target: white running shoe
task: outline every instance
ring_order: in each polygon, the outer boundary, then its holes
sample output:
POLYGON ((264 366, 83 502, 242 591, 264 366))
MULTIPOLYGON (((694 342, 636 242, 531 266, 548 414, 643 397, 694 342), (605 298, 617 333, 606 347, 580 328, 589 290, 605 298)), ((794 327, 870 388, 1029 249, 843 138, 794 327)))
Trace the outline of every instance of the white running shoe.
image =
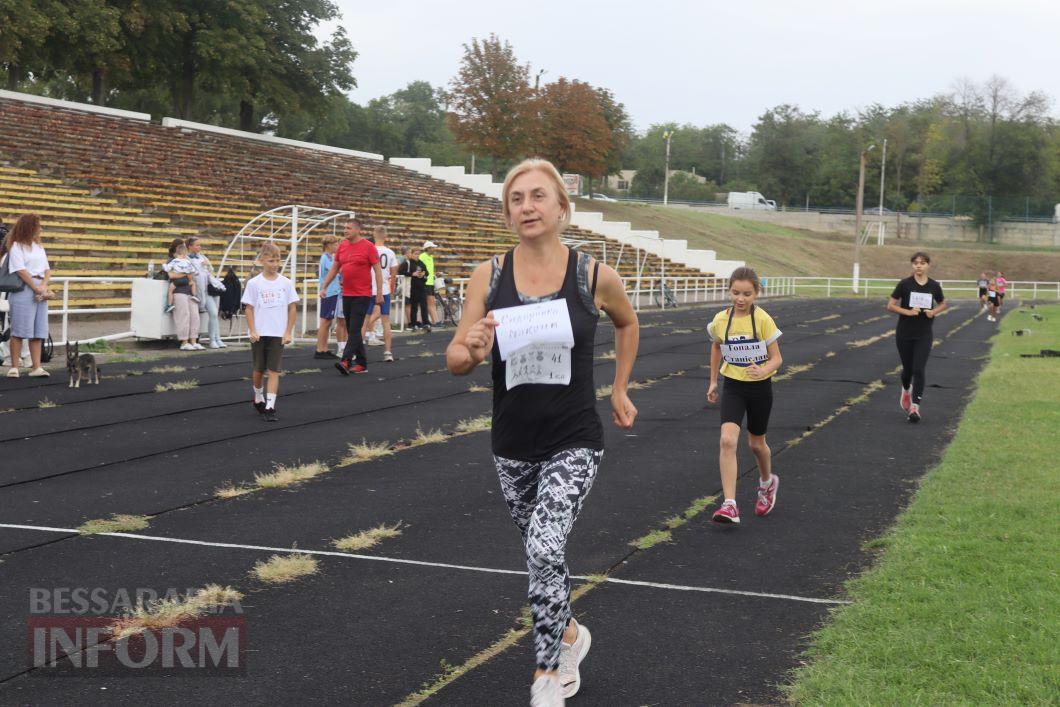
POLYGON ((542 675, 533 682, 531 689, 531 698, 530 703, 531 707, 564 707, 565 704, 561 689, 559 680, 554 677, 546 675, 542 675))
POLYGON ((211 342, 208 346, 209 349, 218 349, 222 348, 220 345, 215 342, 211 342))
POLYGON ((195 350, 193 346, 189 343, 184 343, 178 348, 182 351, 190 351, 195 350))
POLYGON ((580 687, 580 672, 579 668, 580 662, 586 657, 591 645, 591 632, 583 625, 577 622, 578 632, 577 640, 572 644, 561 642, 559 677, 563 699, 572 697, 577 693, 580 687))
POLYGON ((373 336, 369 336, 367 343, 368 346, 380 346, 385 345, 383 341, 377 337, 373 336))
POLYGON ((226 343, 220 340, 217 343, 219 348, 226 348, 228 347, 226 343))
POLYGON ((383 362, 394 362, 394 357, 392 352, 388 351, 384 351, 383 356, 383 362))
POLYGON ((192 349, 195 350, 204 350, 205 348, 204 346, 197 342, 196 342, 192 344, 192 349))

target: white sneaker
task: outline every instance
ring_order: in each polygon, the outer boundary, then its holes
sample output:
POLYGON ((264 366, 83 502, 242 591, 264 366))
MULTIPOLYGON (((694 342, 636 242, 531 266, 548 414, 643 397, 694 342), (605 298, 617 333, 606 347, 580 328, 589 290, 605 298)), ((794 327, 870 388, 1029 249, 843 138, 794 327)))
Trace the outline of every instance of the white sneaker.
POLYGON ((184 343, 180 345, 179 349, 182 351, 190 351, 195 350, 192 344, 188 343, 184 343))
POLYGON ((563 698, 559 680, 553 677, 546 675, 542 675, 533 682, 531 689, 531 707, 564 707, 565 703, 563 698))
POLYGON ((227 344, 224 342, 219 340, 217 343, 218 348, 227 348, 227 344))
POLYGON ((392 352, 388 351, 384 351, 383 356, 383 362, 393 362, 394 358, 392 352))
POLYGON ((203 350, 206 348, 205 347, 197 342, 191 345, 193 350, 203 350))
POLYGON ((591 634, 585 626, 577 622, 578 636, 574 644, 561 643, 559 675, 562 697, 566 699, 574 696, 580 688, 580 677, 579 664, 586 657, 591 645, 591 634))
POLYGON ((211 342, 208 346, 209 349, 218 349, 222 348, 221 345, 220 345, 215 342, 211 342))
POLYGON ((380 339, 371 335, 366 342, 368 346, 381 346, 385 343, 380 339))
POLYGON ((9 378, 19 378, 20 376, 19 368, 17 367, 11 367, 8 371, 6 375, 9 378))

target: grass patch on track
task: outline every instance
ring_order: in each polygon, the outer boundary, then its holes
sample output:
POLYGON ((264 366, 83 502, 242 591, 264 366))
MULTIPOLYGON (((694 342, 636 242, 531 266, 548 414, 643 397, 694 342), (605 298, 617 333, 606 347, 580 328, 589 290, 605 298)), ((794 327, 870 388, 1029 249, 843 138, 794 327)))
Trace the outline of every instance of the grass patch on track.
POLYGON ((418 425, 415 436, 408 442, 408 447, 413 447, 442 442, 447 439, 447 435, 439 429, 430 429, 426 431, 422 430, 418 425))
POLYGON ((37 407, 41 409, 50 409, 54 408, 59 407, 59 404, 46 397, 37 403, 37 407))
POLYGON ((154 389, 156 393, 162 393, 181 390, 191 390, 197 388, 199 384, 196 379, 188 379, 188 380, 168 382, 166 383, 157 384, 154 389))
POLYGON ((402 533, 403 525, 399 522, 393 525, 384 524, 334 541, 333 545, 339 550, 347 552, 359 552, 375 546, 384 540, 399 537, 402 533))
POLYGON ((1060 482, 1055 461, 1060 454, 1060 360, 1053 358, 1020 358, 1020 354, 1036 354, 1043 348, 1060 348, 1060 305, 1039 308, 1046 318, 1029 338, 1011 336, 1020 319, 1007 315, 993 341, 989 362, 978 379, 978 390, 940 464, 926 476, 913 502, 876 546, 886 548, 879 565, 847 584, 854 604, 835 611, 832 623, 815 633, 808 655, 810 662, 797 672, 789 694, 799 704, 1056 704, 1060 637, 1060 600, 1056 591, 1060 551, 1060 524, 1056 523, 1060 482))
POLYGON ((115 532, 130 532, 142 530, 149 526, 149 517, 129 514, 114 514, 108 519, 95 519, 87 521, 77 528, 78 532, 84 535, 115 532))
POLYGON ((490 430, 492 425, 492 415, 483 415, 478 417, 459 421, 455 428, 456 434, 468 434, 490 430))
POLYGON ((267 474, 255 474, 255 482, 259 488, 282 488, 291 486, 313 478, 327 472, 329 467, 321 462, 313 462, 294 466, 288 465, 276 465, 273 471, 267 474))
POLYGON ((488 392, 492 389, 489 387, 475 384, 468 387, 468 392, 488 392))
POLYGON ((393 450, 387 442, 372 442, 362 439, 362 442, 358 444, 349 443, 347 454, 339 463, 342 466, 364 462, 383 457, 393 454, 393 450))
POLYGON ((187 368, 181 365, 163 365, 161 366, 156 366, 148 369, 148 373, 159 374, 173 374, 186 372, 187 368))
POLYGON ((182 622, 198 617, 209 611, 236 603, 243 599, 243 594, 229 586, 213 584, 204 587, 194 594, 179 598, 166 598, 139 605, 111 625, 112 637, 117 640, 149 630, 176 626, 182 622))
POLYGON ((269 584, 277 584, 289 582, 302 577, 314 574, 318 571, 319 565, 315 557, 304 554, 292 554, 288 555, 274 555, 265 561, 257 561, 250 574, 259 580, 269 584))

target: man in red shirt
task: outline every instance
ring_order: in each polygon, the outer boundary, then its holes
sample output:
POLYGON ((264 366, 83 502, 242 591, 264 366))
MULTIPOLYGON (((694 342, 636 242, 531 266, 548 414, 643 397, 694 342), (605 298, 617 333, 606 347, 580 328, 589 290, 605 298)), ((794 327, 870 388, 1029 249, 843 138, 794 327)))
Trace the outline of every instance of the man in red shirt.
MULTIPOLYGON (((382 276, 378 252, 374 244, 362 237, 362 226, 359 220, 352 218, 345 223, 343 241, 336 252, 332 266, 320 287, 320 292, 325 294, 328 286, 341 271, 342 277, 342 301, 348 336, 341 360, 335 364, 342 375, 367 372, 366 352, 361 334, 362 326, 372 300, 372 277, 376 280, 376 292, 383 293, 382 276)), ((383 297, 381 293, 374 298, 377 304, 382 304, 383 297)))

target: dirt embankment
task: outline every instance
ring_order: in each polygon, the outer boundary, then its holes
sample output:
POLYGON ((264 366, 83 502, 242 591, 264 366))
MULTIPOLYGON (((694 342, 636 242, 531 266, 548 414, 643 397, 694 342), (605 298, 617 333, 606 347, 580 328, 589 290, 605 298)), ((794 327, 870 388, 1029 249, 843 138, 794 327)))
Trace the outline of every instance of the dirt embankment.
MULTIPOLYGON (((590 202, 580 198, 576 207, 583 211, 600 211, 610 220, 630 222, 636 229, 655 230, 665 237, 689 240, 689 247, 715 250, 719 258, 745 261, 764 275, 812 275, 850 277, 855 247, 852 236, 821 234, 726 216, 658 206, 626 203, 590 202)), ((862 275, 868 277, 900 277, 908 274, 910 257, 918 250, 924 250, 932 256, 932 276, 938 279, 976 279, 981 272, 1003 271, 1009 280, 1034 281, 1060 281, 1060 250, 1024 250, 979 244, 959 245, 904 243, 881 246, 863 246, 861 250, 862 275)))

